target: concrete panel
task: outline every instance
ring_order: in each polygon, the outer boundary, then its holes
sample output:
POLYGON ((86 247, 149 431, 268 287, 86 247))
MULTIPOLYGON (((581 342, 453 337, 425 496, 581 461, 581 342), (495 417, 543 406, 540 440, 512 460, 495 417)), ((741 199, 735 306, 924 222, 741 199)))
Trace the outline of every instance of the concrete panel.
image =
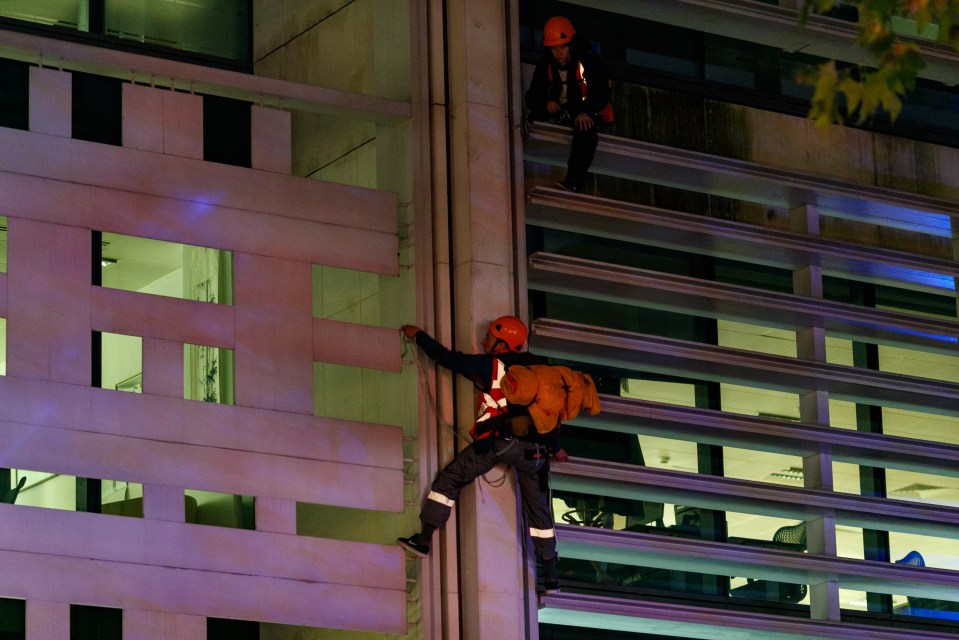
POLYGON ((402 633, 406 626, 406 601, 404 559, 400 548, 301 537, 12 506, 18 513, 2 513, 16 535, 0 536, 5 571, 0 576, 0 592, 18 598, 41 597, 52 602, 78 602, 98 606, 324 627, 402 633))
POLYGON ((396 233, 396 199, 394 194, 377 190, 329 183, 298 177, 120 147, 3 128, 0 132, 0 147, 4 148, 4 154, 0 155, 0 172, 8 172, 66 182, 183 200, 193 204, 194 221, 215 206, 233 208, 390 233, 396 233))
POLYGON ((469 228, 454 227, 454 242, 463 242, 462 234, 467 234, 472 258, 478 261, 504 265, 511 265, 513 228, 511 209, 510 166, 506 152, 508 141, 508 131, 503 110, 470 103, 466 111, 469 130, 466 153, 469 160, 467 182, 468 186, 469 228))
POLYGON ((56 136, 68 138, 72 135, 72 74, 48 68, 30 66, 29 74, 29 103, 28 126, 30 131, 56 136))
POLYGON ((190 615, 133 609, 123 609, 123 640, 207 640, 207 622, 205 616, 190 615))
POLYGON ((138 563, 202 571, 242 574, 345 585, 404 589, 404 552, 398 546, 300 536, 125 517, 0 504, 0 512, 10 527, 0 534, 0 549, 10 552, 29 552, 88 558, 92 560, 138 563))
POLYGON ((201 96, 166 90, 162 91, 163 113, 163 152, 166 154, 202 160, 204 152, 203 143, 203 104, 201 96))
POLYGON ((257 530, 293 535, 297 534, 297 502, 292 500, 265 499, 257 498, 255 502, 255 518, 257 530))
POLYGON ((499 108, 503 118, 500 126, 505 127, 505 107, 508 103, 506 95, 507 84, 503 78, 504 69, 508 67, 506 60, 507 47, 504 42, 505 4, 492 2, 484 3, 453 2, 449 4, 448 23, 450 41, 463 43, 463 46, 451 46, 447 57, 450 68, 450 75, 461 80, 450 84, 454 92, 450 103, 468 102, 474 105, 483 105, 499 108), (485 46, 470 46, 469 43, 483 42, 485 46))
POLYGON ((858 184, 875 185, 872 134, 849 127, 831 127, 827 135, 817 130, 814 123, 807 118, 749 110, 748 119, 751 123, 753 145, 749 160, 756 163, 780 169, 803 172, 858 184))
POLYGON ((144 338, 142 342, 143 393, 179 398, 184 398, 184 347, 182 342, 177 342, 152 338, 144 338))
POLYGON ((10 217, 8 221, 9 232, 8 281, 7 373, 11 375, 88 385, 91 380, 91 337, 89 287, 91 275, 90 258, 91 243, 89 231, 10 217))
POLYGON ((374 369, 399 373, 401 369, 402 340, 398 331, 393 328, 372 327, 350 323, 314 318, 313 323, 313 358, 318 361, 344 365, 374 369))
MULTIPOLYGON (((48 427, 0 419, 10 444, 0 453, 0 465, 10 468, 26 468, 84 477, 110 478, 147 484, 169 484, 170 468, 176 468, 177 482, 192 488, 228 493, 395 512, 403 511, 403 478, 401 464, 402 442, 380 458, 391 465, 366 466, 336 459, 324 460, 328 453, 305 457, 314 446, 312 438, 301 438, 301 454, 280 455, 250 450, 239 450, 231 440, 231 425, 227 422, 210 423, 208 428, 219 431, 222 444, 218 446, 186 444, 160 434, 159 439, 140 434, 122 436, 104 432, 100 421, 85 416, 69 427, 48 427)), ((201 422, 195 417, 187 424, 170 424, 162 414, 139 413, 125 426, 134 433, 143 424, 152 423, 156 431, 186 429, 201 422)), ((348 457, 371 457, 363 449, 381 448, 379 443, 344 434, 342 449, 349 449, 348 457)), ((35 412, 44 410, 39 400, 28 398, 35 412)), ((147 397, 142 395, 107 391, 114 396, 147 397)), ((393 441, 401 438, 400 430, 395 427, 393 441)), ((261 437, 266 441, 272 434, 267 431, 261 437)), ((80 403, 74 407, 82 411, 85 407, 80 403)), ((48 396, 42 404, 51 404, 48 396)))
MULTIPOLYGON (((348 224, 320 223, 279 215, 271 215, 172 198, 165 198, 0 172, 0 190, 5 194, 4 211, 9 216, 54 222, 174 242, 275 256, 325 265, 391 275, 398 274, 398 241, 395 229, 389 233, 356 228, 348 224)), ((317 202, 336 200, 337 195, 317 196, 317 202)), ((343 209, 343 223, 351 220, 350 210, 343 209)), ((395 219, 395 205, 387 208, 387 214, 395 219)))
POLYGON ((232 348, 234 343, 234 310, 232 306, 100 287, 90 287, 94 330, 100 331, 175 341, 182 343, 227 348, 232 348))
POLYGON ((143 438, 160 441, 285 456, 292 459, 321 460, 397 470, 402 470, 402 431, 400 427, 217 404, 23 379, 9 376, 0 377, 0 419, 30 425, 45 426, 143 438))
POLYGON ((319 23, 348 3, 343 0, 316 0, 306 3, 277 3, 273 0, 255 0, 253 13, 254 19, 254 60, 273 55, 279 56, 278 50, 312 26, 319 23))
POLYGON ((66 602, 53 602, 37 599, 29 599, 26 605, 26 640, 70 640, 70 604, 66 602))
POLYGON ((158 89, 129 83, 123 83, 122 88, 122 143, 125 147, 163 153, 163 99, 158 89))
POLYGON ((180 487, 174 487, 152 484, 143 484, 143 517, 150 520, 160 520, 181 523, 185 521, 185 514, 184 489, 180 487))
POLYGON ((238 253, 234 262, 234 298, 236 313, 235 378, 236 405, 276 409, 313 414, 312 381, 312 293, 311 288, 312 268, 310 264, 238 253))
POLYGON ((290 174, 292 165, 291 132, 291 113, 280 109, 253 105, 251 109, 251 140, 252 168, 283 174, 290 174))
MULTIPOLYGON (((82 477, 109 478, 146 484, 169 482, 172 467, 176 469, 176 480, 191 488, 234 494, 394 512, 403 512, 403 476, 401 470, 326 461, 295 458, 222 448, 206 447, 138 438, 26 425, 19 423, 0 421, 11 444, 10 448, 0 452, 0 459, 5 467, 33 469, 82 477)), ((177 509, 183 510, 182 495, 177 509)))

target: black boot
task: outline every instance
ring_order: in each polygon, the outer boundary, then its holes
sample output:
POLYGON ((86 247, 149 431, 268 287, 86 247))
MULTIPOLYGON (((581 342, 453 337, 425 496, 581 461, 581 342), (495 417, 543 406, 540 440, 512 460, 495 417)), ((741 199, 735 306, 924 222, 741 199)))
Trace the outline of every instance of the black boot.
POLYGON ((419 534, 414 534, 407 538, 397 538, 397 542, 405 549, 420 557, 425 557, 429 555, 431 547, 428 543, 424 543, 419 534))
POLYGON ((558 557, 554 556, 553 558, 543 559, 544 595, 558 594, 560 590, 556 570, 558 557))

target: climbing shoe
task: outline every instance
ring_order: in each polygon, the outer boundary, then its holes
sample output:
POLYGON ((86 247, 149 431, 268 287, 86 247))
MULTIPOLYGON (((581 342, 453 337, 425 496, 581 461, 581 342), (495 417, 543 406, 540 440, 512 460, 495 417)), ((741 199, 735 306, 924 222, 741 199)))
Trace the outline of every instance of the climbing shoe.
POLYGON ((430 546, 427 544, 423 544, 420 540, 418 534, 414 534, 408 538, 397 538, 397 541, 403 548, 420 557, 425 557, 429 555, 430 551, 430 546))

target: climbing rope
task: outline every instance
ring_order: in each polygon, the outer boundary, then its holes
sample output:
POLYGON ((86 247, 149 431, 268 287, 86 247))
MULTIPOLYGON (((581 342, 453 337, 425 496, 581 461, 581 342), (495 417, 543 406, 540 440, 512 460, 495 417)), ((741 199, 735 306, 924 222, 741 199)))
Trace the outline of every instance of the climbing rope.
MULTIPOLYGON (((436 397, 430 384, 430 377, 423 359, 418 357, 415 339, 406 337, 401 330, 402 344, 402 350, 401 361, 407 364, 415 362, 419 370, 420 377, 425 387, 431 408, 442 426, 448 428, 456 438, 460 439, 468 445, 472 445, 472 439, 465 436, 457 430, 454 424, 449 423, 442 419, 438 410, 436 397)), ((485 473, 481 478, 490 487, 497 488, 506 483, 510 475, 507 469, 500 477, 490 480, 485 473)))

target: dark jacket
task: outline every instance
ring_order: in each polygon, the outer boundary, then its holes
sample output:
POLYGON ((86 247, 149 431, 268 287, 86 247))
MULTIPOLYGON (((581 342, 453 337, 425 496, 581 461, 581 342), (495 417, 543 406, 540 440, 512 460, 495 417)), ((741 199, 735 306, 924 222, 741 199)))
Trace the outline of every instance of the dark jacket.
MULTIPOLYGON (((526 352, 505 352, 494 355, 488 354, 468 354, 448 349, 422 330, 415 335, 416 343, 433 361, 455 373, 463 376, 472 382, 476 389, 482 392, 488 392, 492 389, 494 366, 494 359, 498 359, 508 368, 515 364, 527 365, 548 363, 545 358, 526 352)), ((558 450, 559 428, 547 434, 538 434, 534 429, 530 429, 530 434, 518 439, 547 446, 553 451, 558 450)), ((511 418, 530 415, 526 407, 509 403, 507 407, 507 413, 511 418)))
MULTIPOLYGON (((565 106, 570 120, 574 119, 579 113, 585 113, 598 118, 610 101, 610 93, 609 80, 605 66, 599 54, 595 52, 591 42, 575 33, 570 44, 570 60, 566 66, 567 102, 565 106), (583 101, 582 88, 577 78, 577 68, 581 62, 583 66, 583 79, 587 86, 587 97, 583 101)), ((530 111, 530 118, 534 120, 554 120, 558 115, 549 113, 546 109, 546 103, 551 100, 558 103, 563 85, 559 72, 561 68, 547 49, 536 67, 529 87, 525 95, 525 102, 530 111)))

